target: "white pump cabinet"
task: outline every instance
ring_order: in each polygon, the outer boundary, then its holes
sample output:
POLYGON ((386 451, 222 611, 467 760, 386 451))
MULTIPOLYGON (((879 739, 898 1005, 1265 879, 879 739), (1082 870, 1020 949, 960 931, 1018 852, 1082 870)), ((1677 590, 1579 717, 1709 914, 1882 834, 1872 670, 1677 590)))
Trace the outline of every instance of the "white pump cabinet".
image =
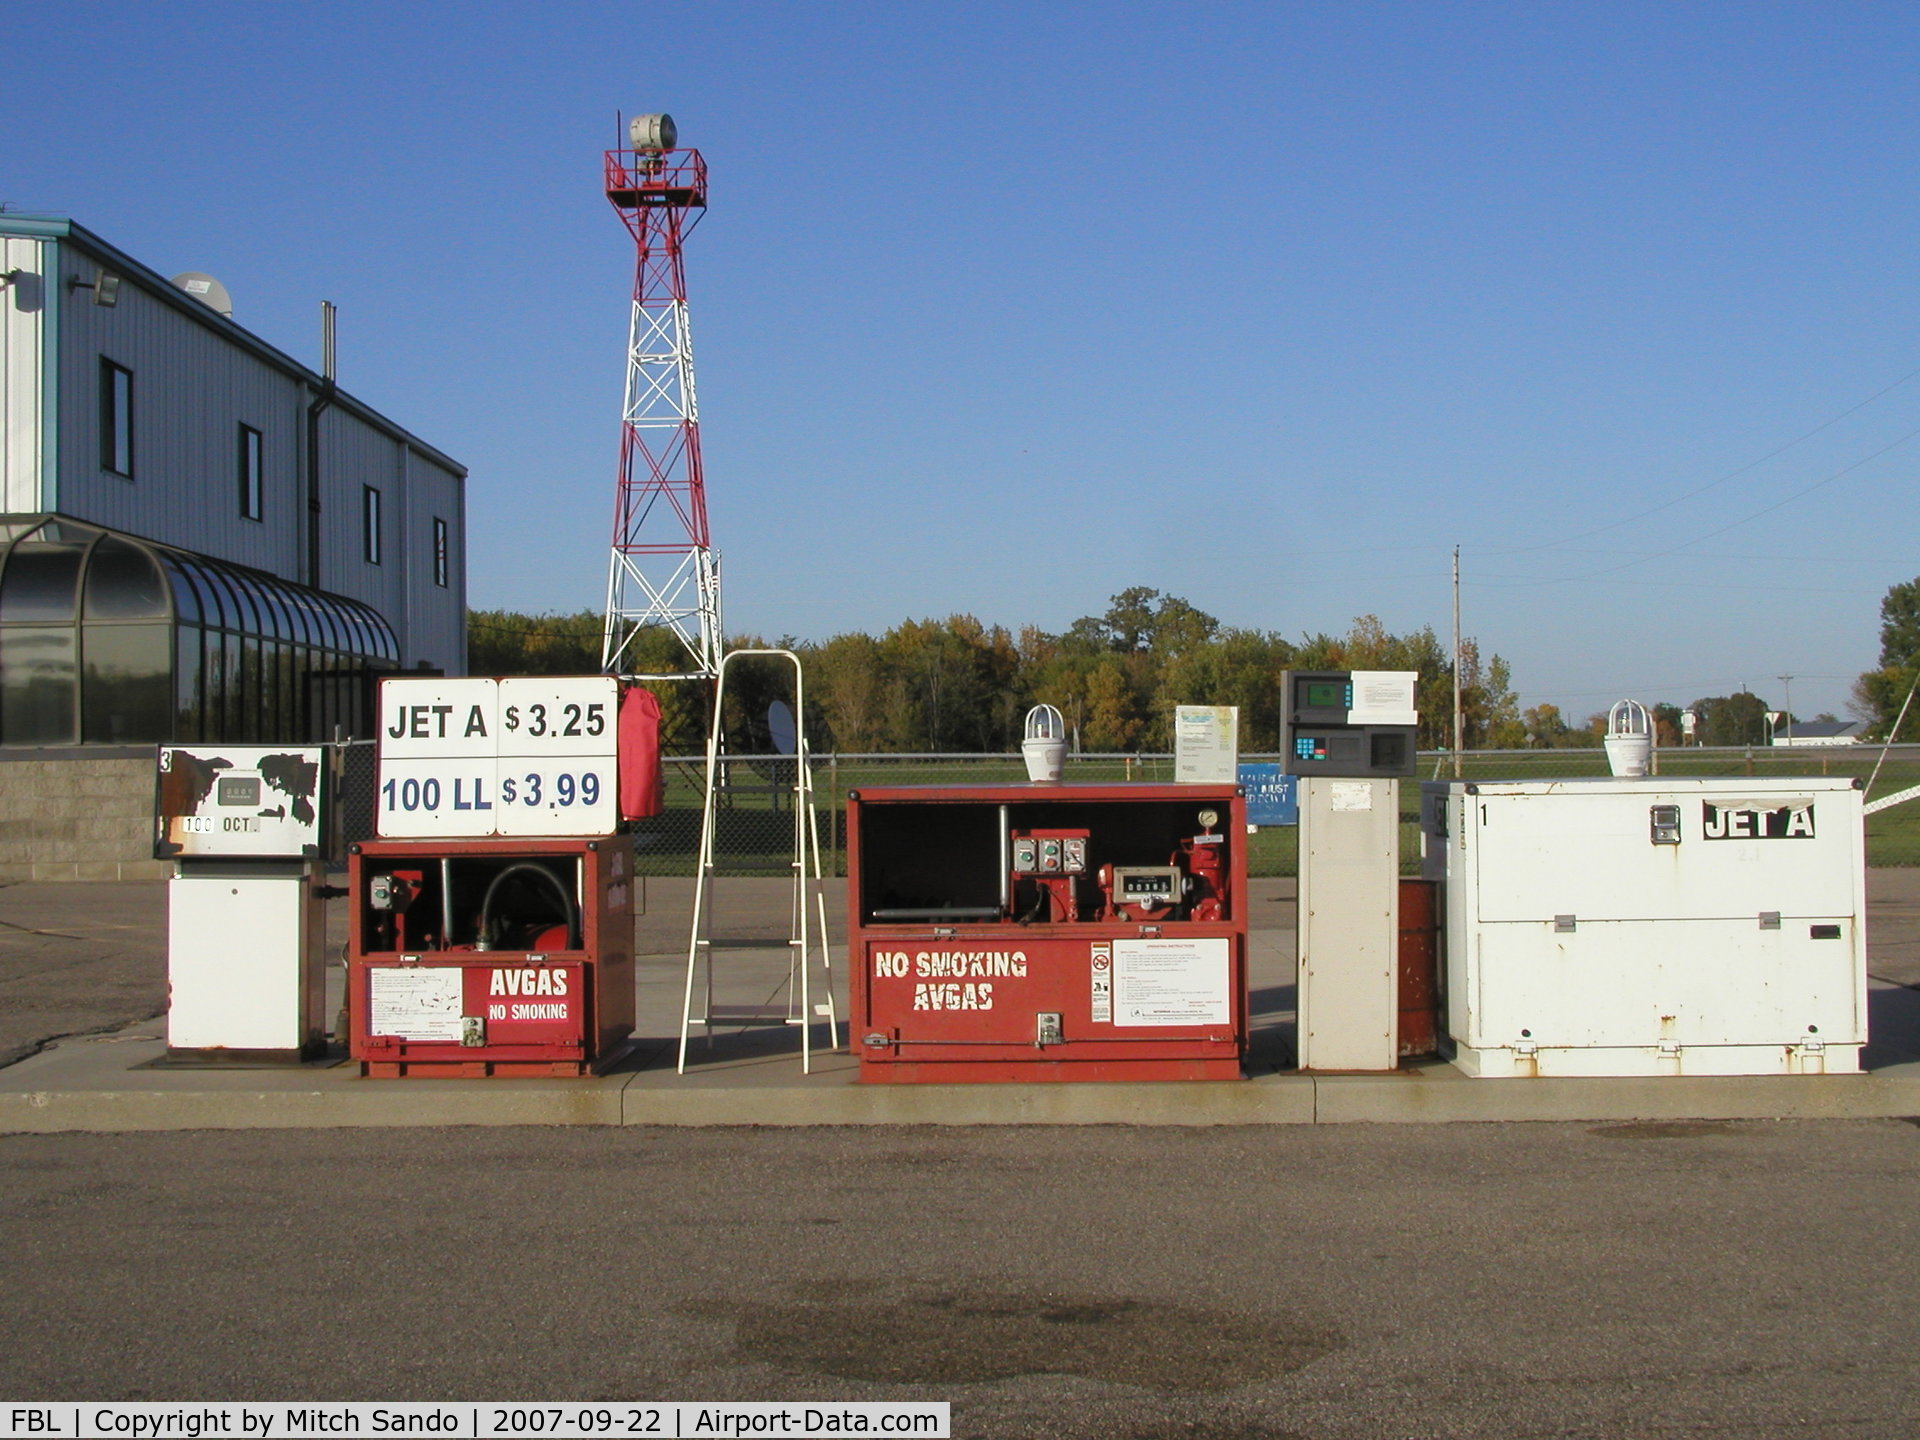
POLYGON ((1424 783, 1422 789, 1424 875, 1444 885, 1445 1024, 1459 1069, 1483 1077, 1856 1073, 1867 1037, 1864 834, 1861 791, 1851 779, 1819 777, 1646 778, 1424 783))

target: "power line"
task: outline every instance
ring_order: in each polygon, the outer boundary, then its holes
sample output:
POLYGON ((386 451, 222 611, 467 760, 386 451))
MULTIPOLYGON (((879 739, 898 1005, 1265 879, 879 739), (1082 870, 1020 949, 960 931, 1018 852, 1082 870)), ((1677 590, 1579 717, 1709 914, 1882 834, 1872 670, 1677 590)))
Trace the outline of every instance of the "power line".
POLYGON ((1551 577, 1532 582, 1540 585, 1579 582, 1611 575, 1657 559, 1667 558, 1731 531, 1799 500, 1884 456, 1920 435, 1920 428, 1916 428, 1871 454, 1776 502, 1719 528, 1671 547, 1613 567, 1576 575, 1551 577))
POLYGON ((1915 369, 1853 406, 1783 445, 1696 488, 1648 509, 1562 539, 1529 546, 1511 547, 1499 553, 1529 553, 1544 549, 1556 548, 1628 525, 1690 500, 1767 463, 1844 420, 1919 376, 1920 369, 1915 369))

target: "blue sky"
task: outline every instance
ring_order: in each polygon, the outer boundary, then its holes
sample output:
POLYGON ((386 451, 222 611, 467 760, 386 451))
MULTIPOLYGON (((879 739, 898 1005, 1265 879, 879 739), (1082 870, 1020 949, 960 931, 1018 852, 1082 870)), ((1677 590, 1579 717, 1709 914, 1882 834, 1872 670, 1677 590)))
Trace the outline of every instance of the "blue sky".
POLYGON ((469 465, 470 603, 535 610, 596 609, 604 597, 632 246, 599 186, 618 111, 668 110, 710 163, 712 207, 687 247, 709 498, 730 630, 813 638, 954 612, 1059 630, 1132 584, 1181 595, 1230 624, 1302 635, 1376 612, 1391 629, 1450 628, 1450 549, 1463 547, 1466 631, 1511 661, 1520 697, 1584 715, 1623 695, 1681 702, 1746 686, 1805 715, 1843 709, 1852 677, 1876 661, 1879 597, 1919 571, 1911 478, 1920 462, 1920 6, 1333 4, 100 5, 8 5, 0 69, 0 201, 74 218, 164 273, 205 269, 228 285, 241 323, 312 362, 322 298, 339 304, 342 384, 469 465))

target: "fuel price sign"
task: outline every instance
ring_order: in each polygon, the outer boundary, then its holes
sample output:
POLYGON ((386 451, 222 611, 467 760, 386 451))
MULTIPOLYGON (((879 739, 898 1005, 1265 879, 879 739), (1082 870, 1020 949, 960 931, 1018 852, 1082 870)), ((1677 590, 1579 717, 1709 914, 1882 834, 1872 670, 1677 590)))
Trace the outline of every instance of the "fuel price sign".
POLYGON ((382 837, 591 835, 611 833, 617 826, 617 680, 607 676, 488 679, 393 678, 381 681, 380 778, 375 826, 382 837))

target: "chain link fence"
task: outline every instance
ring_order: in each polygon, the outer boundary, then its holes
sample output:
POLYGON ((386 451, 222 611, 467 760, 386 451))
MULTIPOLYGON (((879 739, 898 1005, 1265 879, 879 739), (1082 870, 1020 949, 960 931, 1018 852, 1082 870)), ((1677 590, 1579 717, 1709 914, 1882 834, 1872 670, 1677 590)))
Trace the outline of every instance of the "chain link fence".
POLYGON ((339 779, 336 800, 342 838, 347 844, 374 838, 377 777, 376 743, 371 740, 341 742, 337 747, 339 754, 339 779))
MULTIPOLYGON (((789 874, 794 842, 793 791, 796 761, 789 755, 726 757, 716 797, 715 870, 724 875, 789 874)), ((1024 783, 1024 763, 1015 753, 814 756, 813 777, 823 857, 833 873, 844 873, 844 812, 846 791, 867 786, 1024 783)), ((1877 767, 1870 800, 1920 784, 1920 746, 1881 746, 1668 749, 1657 753, 1658 773, 1668 776, 1845 776, 1866 783, 1877 767)), ((704 756, 667 757, 665 803, 661 815, 632 823, 639 873, 653 876, 692 875, 697 862, 703 802, 704 756)), ((1533 780, 1607 775, 1605 753, 1598 749, 1463 752, 1457 768, 1464 779, 1533 780)), ((1867 817, 1868 864, 1877 867, 1920 866, 1920 800, 1867 817)), ((340 806, 346 839, 365 839, 372 835, 376 778, 373 745, 361 741, 344 747, 340 806)), ((1171 754, 1088 754, 1067 757, 1066 783, 1172 781, 1175 762, 1171 754)), ((1250 875, 1291 877, 1297 873, 1297 831, 1291 827, 1263 827, 1247 839, 1250 875)), ((1418 784, 1412 780, 1402 787, 1402 858, 1406 873, 1419 871, 1418 784)), ((1454 777, 1454 756, 1440 751, 1419 756, 1418 780, 1454 777)), ((1245 763, 1279 763, 1279 755, 1243 755, 1245 763)))

